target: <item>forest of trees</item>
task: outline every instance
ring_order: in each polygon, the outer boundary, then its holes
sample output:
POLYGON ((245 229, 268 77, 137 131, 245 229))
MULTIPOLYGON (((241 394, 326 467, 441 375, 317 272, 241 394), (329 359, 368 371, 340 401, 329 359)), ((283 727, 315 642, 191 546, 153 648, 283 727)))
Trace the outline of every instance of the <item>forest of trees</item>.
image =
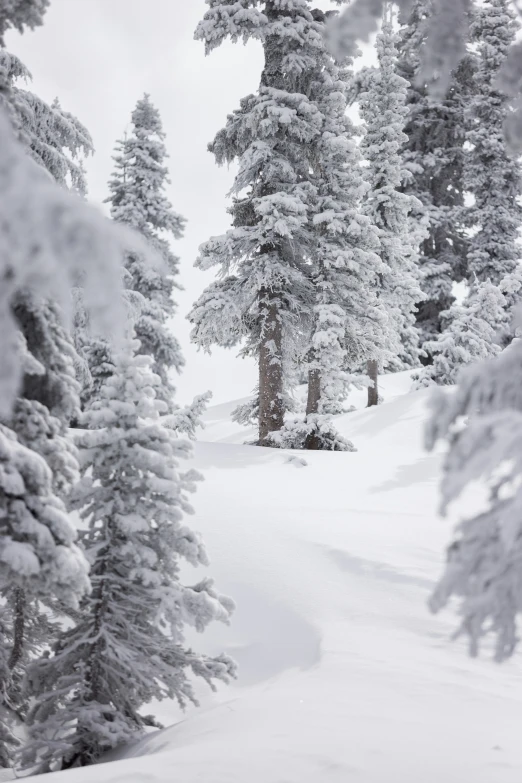
MULTIPOLYGON (((223 106, 224 123, 208 146, 218 165, 236 163, 227 230, 202 244, 195 266, 217 273, 189 311, 193 340, 200 348, 227 347, 256 360, 259 375, 252 401, 234 412, 237 421, 257 425, 259 447, 351 452, 355 447, 334 425, 353 386, 368 389, 368 406, 379 405, 379 374, 411 369, 416 388, 458 385, 451 397, 436 390, 426 446, 448 442, 443 491, 445 505, 475 479, 489 480, 489 509, 463 522, 448 552, 447 568, 430 604, 437 611, 455 594, 462 601, 462 628, 475 655, 485 634, 494 630, 498 660, 511 656, 517 644, 517 615, 522 609, 522 486, 521 315, 522 279, 518 238, 521 223, 522 67, 517 13, 511 0, 415 0, 408 2, 357 0, 346 8, 322 11, 310 0, 206 0, 207 9, 194 34, 208 55, 225 41, 260 42, 265 58, 258 82, 236 108, 223 106), (373 40, 376 65, 360 68, 358 43, 373 40), (305 387, 303 406, 294 392, 305 387)), ((168 153, 160 114, 147 93, 136 101, 128 133, 116 143, 113 174, 107 186, 107 218, 88 203, 83 159, 94 148, 87 128, 56 101, 51 106, 27 89, 28 69, 4 44, 4 32, 42 25, 50 0, 0 0, 0 276, 0 321, 3 346, 0 389, 0 765, 36 773, 87 765, 157 722, 143 711, 152 700, 197 701, 191 676, 227 682, 235 676, 235 662, 225 654, 211 658, 186 647, 184 626, 203 630, 213 620, 228 622, 235 604, 206 577, 190 587, 180 581, 180 564, 209 565, 202 540, 185 522, 199 475, 182 467, 210 396, 202 393, 187 408, 176 404, 174 376, 184 368, 181 348, 168 322, 175 311, 180 267, 171 245, 183 235, 185 220, 166 198, 168 153)))

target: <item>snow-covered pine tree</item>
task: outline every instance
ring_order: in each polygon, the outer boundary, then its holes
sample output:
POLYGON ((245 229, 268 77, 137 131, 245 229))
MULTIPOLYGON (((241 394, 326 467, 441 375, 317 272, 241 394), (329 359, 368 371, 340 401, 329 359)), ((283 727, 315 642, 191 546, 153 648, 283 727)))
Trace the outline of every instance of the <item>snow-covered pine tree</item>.
POLYGON ((176 407, 174 411, 167 416, 163 417, 163 421, 165 425, 174 432, 188 436, 190 440, 196 440, 196 430, 200 427, 204 429, 204 425, 202 421, 202 417, 205 412, 212 397, 212 392, 209 391, 195 396, 191 403, 183 407, 176 407))
MULTIPOLYGON (((361 146, 363 155, 368 162, 367 177, 370 188, 365 205, 365 212, 379 229, 380 256, 385 268, 379 276, 377 291, 380 303, 386 315, 385 328, 379 334, 369 368, 376 384, 378 369, 398 370, 419 365, 418 333, 415 327, 417 304, 424 298, 419 286, 418 247, 423 235, 417 224, 423 207, 418 199, 401 191, 406 176, 402 154, 407 138, 403 130, 408 114, 407 101, 408 82, 397 73, 397 53, 391 3, 385 3, 382 29, 376 40, 378 67, 369 71, 366 80, 366 90, 359 95, 359 109, 365 124, 365 132, 361 146)), ((377 404, 376 389, 369 387, 368 405, 377 404)))
MULTIPOLYGON (((469 27, 472 18, 472 0, 432 0, 433 12, 430 16, 425 44, 422 48, 422 81, 428 83, 431 94, 436 101, 443 98, 451 82, 452 76, 468 53, 469 27)), ((384 0, 354 0, 338 19, 332 19, 329 39, 333 50, 340 57, 353 56, 360 40, 368 41, 378 26, 384 0)), ((499 76, 499 83, 510 98, 512 109, 505 118, 504 132, 511 150, 519 154, 522 146, 522 44, 516 43, 511 46, 499 76)), ((410 14, 415 0, 396 0, 402 15, 410 14)), ((347 0, 333 0, 339 4, 344 4, 347 0)))
MULTIPOLYGON (((78 467, 75 449, 67 433, 68 424, 79 414, 79 385, 75 378, 75 353, 70 336, 62 325, 63 317, 58 308, 36 294, 23 291, 13 302, 13 311, 27 355, 21 390, 10 415, 3 420, 22 445, 45 460, 51 472, 51 491, 63 502, 78 477, 78 467)), ((21 686, 28 663, 52 642, 58 628, 48 616, 43 604, 55 603, 55 596, 46 597, 14 583, 7 582, 0 585, 0 595, 5 604, 4 626, 10 625, 11 634, 4 641, 10 648, 8 662, 10 677, 5 693, 10 708, 20 718, 25 715, 27 703, 21 686)))
MULTIPOLYGON (((522 610, 522 582, 520 578, 520 564, 522 560, 522 459, 522 340, 516 339, 499 356, 466 369, 460 376, 458 386, 451 396, 440 391, 432 399, 432 417, 426 434, 427 446, 432 449, 439 440, 449 442, 449 449, 445 458, 442 488, 442 512, 469 487, 480 485, 488 489, 487 502, 481 511, 468 516, 459 524, 454 541, 448 549, 445 571, 430 601, 431 610, 439 611, 454 597, 458 599, 460 620, 458 633, 468 637, 470 653, 477 656, 485 637, 494 637, 496 661, 503 661, 514 653, 520 638, 518 618, 522 610)), ((517 327, 522 326, 519 317, 517 327)))
POLYGON ((433 363, 422 370, 416 383, 417 389, 434 384, 443 385, 451 385, 455 384, 462 368, 498 354, 501 350, 502 333, 507 328, 506 301, 499 288, 487 280, 473 287, 462 305, 455 304, 447 311, 440 314, 444 329, 436 340, 428 342, 427 347, 433 357, 433 363))
MULTIPOLYGON (((27 308, 28 296, 22 298, 22 315, 15 306, 15 315, 21 327, 20 348, 24 354, 24 378, 23 395, 16 400, 8 421, 9 429, 4 425, 4 431, 26 449, 35 466, 40 457, 47 463, 48 482, 42 481, 37 493, 42 496, 42 502, 49 502, 58 509, 63 523, 67 522, 62 500, 79 476, 75 450, 66 433, 67 424, 77 405, 77 387, 74 377, 70 342, 54 317, 46 318, 46 311, 51 305, 27 308), (28 351, 27 340, 31 340, 33 351, 28 351)), ((2 712, 8 711, 0 719, 6 726, 23 720, 28 705, 21 685, 27 664, 53 640, 58 627, 42 608, 42 602, 48 606, 63 602, 63 596, 40 590, 28 580, 26 584, 7 578, 5 573, 0 573, 0 600, 2 604, 2 655, 6 660, 7 676, 0 685, 2 712)), ((23 512, 11 520, 15 537, 24 542, 23 512)), ((0 540, 9 533, 4 529, 0 534, 0 540)), ((52 519, 46 522, 52 532, 52 519)), ((4 465, 4 469, 9 475, 9 467, 4 465)), ((39 535, 45 536, 43 529, 39 535)))
POLYGON ((320 67, 316 75, 311 95, 322 117, 321 133, 312 146, 314 179, 317 195, 310 208, 314 237, 312 253, 312 280, 315 292, 309 356, 308 395, 304 427, 296 427, 293 421, 288 426, 295 432, 308 432, 301 447, 317 450, 353 450, 353 445, 336 434, 331 415, 340 413, 352 380, 351 373, 371 355, 383 329, 383 323, 374 291, 384 268, 376 252, 379 248, 378 232, 371 217, 364 214, 360 204, 368 188, 361 169, 361 154, 356 141, 356 130, 346 114, 348 92, 352 75, 347 63, 336 65, 326 53, 322 60, 317 56, 320 67))
MULTIPOLYGON (((84 301, 96 327, 117 338, 120 333, 121 252, 125 246, 154 255, 127 231, 117 229, 78 198, 52 182, 47 172, 31 158, 38 158, 32 146, 31 133, 22 131, 23 112, 17 123, 13 77, 3 56, 0 71, 0 209, 2 213, 0 248, 2 363, 0 369, 0 415, 2 424, 3 472, 6 484, 2 491, 4 529, 0 533, 0 547, 10 556, 19 553, 19 580, 13 577, 8 564, 0 569, 0 589, 14 591, 3 616, 4 627, 9 624, 9 632, 2 636, 2 660, 8 662, 10 682, 0 688, 2 701, 10 696, 17 669, 30 652, 26 641, 42 642, 42 627, 32 622, 38 617, 37 600, 68 599, 61 582, 68 583, 69 600, 73 600, 87 586, 86 565, 73 546, 74 533, 59 497, 74 470, 74 457, 62 435, 66 420, 74 408, 74 380, 67 367, 70 344, 56 313, 70 308, 70 289, 81 280, 84 287, 84 301), (7 116, 15 125, 16 135, 25 142, 26 151, 17 140, 7 116), (56 571, 49 577, 47 567, 56 571)), ((10 17, 4 3, 0 12, 0 31, 11 24, 17 28, 38 23, 46 4, 26 2, 10 6, 15 15, 10 17)), ((47 128, 41 117, 30 130, 44 132, 43 148, 47 148, 54 121, 47 128)), ((57 150, 66 147, 69 141, 57 133, 57 150)), ((58 112, 47 107, 52 118, 58 112)))
POLYGON ((4 74, 8 87, 7 93, 4 97, 14 125, 18 132, 20 139, 33 158, 48 171, 57 183, 67 186, 84 196, 87 190, 83 165, 83 158, 93 152, 93 144, 89 133, 76 117, 62 109, 58 100, 49 105, 33 93, 19 86, 19 82, 29 82, 33 76, 19 59, 5 50, 0 50, 0 71, 4 74))
POLYGON ((519 159, 508 150, 503 131, 504 123, 511 110, 509 97, 499 84, 498 78, 519 27, 511 0, 488 0, 477 6, 471 28, 472 40, 478 47, 478 66, 475 76, 475 93, 470 106, 470 120, 466 138, 470 148, 466 161, 466 188, 473 194, 474 204, 468 208, 466 217, 469 227, 474 229, 469 243, 468 266, 470 283, 488 280, 497 285, 516 268, 521 253, 517 241, 522 218, 522 207, 518 201, 522 192, 522 173, 519 159))
MULTIPOLYGON (((421 276, 420 285, 425 297, 418 307, 417 321, 422 349, 426 340, 433 340, 441 330, 440 313, 448 309, 453 301, 453 283, 465 278, 467 271, 468 238, 464 219, 464 168, 466 132, 466 111, 475 85, 473 79, 475 60, 471 54, 465 56, 451 75, 446 94, 437 97, 430 94, 430 72, 425 67, 423 57, 434 21, 434 5, 438 0, 413 0, 410 10, 400 16, 401 26, 398 43, 398 73, 410 83, 407 101, 409 113, 404 129, 408 139, 404 152, 404 163, 409 176, 404 185, 405 192, 418 198, 423 204, 428 220, 428 232, 420 248, 419 264, 421 276)), ((430 363, 431 356, 422 357, 423 363, 430 363)))
POLYGON ((323 23, 313 18, 310 0, 262 0, 244 0, 240 4, 226 0, 210 0, 208 9, 196 32, 196 38, 205 42, 207 53, 227 39, 260 40, 264 48, 265 62, 258 91, 242 100, 240 108, 229 116, 225 128, 219 132, 210 147, 219 165, 238 160, 238 172, 232 188, 233 200, 231 208, 233 227, 225 235, 212 238, 201 247, 197 264, 201 269, 217 268, 220 279, 205 290, 189 317, 194 325, 193 340, 207 348, 213 344, 232 346, 245 339, 245 352, 257 357, 259 365, 259 442, 264 443, 271 432, 280 430, 284 420, 284 345, 290 355, 300 336, 301 327, 308 329, 314 293, 310 278, 310 257, 315 235, 309 222, 309 209, 316 190, 311 181, 311 149, 321 130, 322 118, 310 96, 311 76, 323 49, 323 23))
POLYGON ((113 219, 140 232, 146 241, 157 250, 164 262, 163 269, 152 269, 142 255, 131 252, 125 257, 125 268, 129 274, 126 280, 127 287, 142 296, 142 307, 134 322, 134 327, 141 344, 141 352, 154 357, 154 371, 162 378, 162 389, 157 390, 160 398, 171 406, 174 390, 168 373, 174 370, 179 371, 184 363, 178 341, 168 329, 167 322, 176 310, 172 294, 178 286, 175 279, 178 273, 178 260, 169 247, 168 238, 178 239, 182 236, 185 220, 175 212, 165 193, 169 179, 165 161, 167 157, 164 133, 159 112, 151 102, 148 94, 138 101, 132 115, 131 131, 117 145, 117 151, 114 157, 115 170, 109 184, 110 195, 107 199, 113 219))
POLYGON ((190 454, 190 443, 178 439, 161 420, 167 405, 154 397, 162 380, 151 371, 152 358, 140 354, 134 340, 115 359, 115 370, 87 411, 83 422, 89 429, 78 438, 84 476, 72 494, 71 504, 89 526, 81 537, 91 563, 92 593, 84 599, 77 623, 61 637, 51 656, 35 662, 29 674, 35 701, 29 717, 29 742, 24 754, 24 766, 43 771, 93 763, 106 750, 127 741, 154 721, 139 711, 153 699, 176 698, 182 706, 188 701, 196 702, 189 673, 202 677, 210 684, 217 678, 226 681, 234 672, 233 662, 224 655, 214 659, 199 655, 184 647, 184 625, 189 624, 201 632, 213 619, 227 622, 234 604, 216 592, 208 577, 193 587, 186 587, 179 581, 179 562, 181 558, 196 566, 209 563, 201 539, 183 523, 183 515, 191 512, 187 497, 199 475, 179 472, 178 460, 190 454))
MULTIPOLYGON (((8 742, 13 716, 20 720, 20 676, 22 663, 27 663, 28 643, 30 638, 33 654, 46 641, 42 635, 50 629, 41 618, 36 602, 57 599, 65 604, 76 605, 89 586, 87 561, 75 543, 76 532, 67 515, 65 507, 53 490, 51 469, 37 452, 22 445, 12 430, 0 424, 0 590, 9 599, 2 609, 2 622, 3 630, 0 657, 0 735, 8 742)), ((7 747, 2 754, 1 764, 9 765, 11 748, 7 747)))
MULTIPOLYGON (((13 431, 20 443, 45 459, 51 471, 52 491, 63 500, 78 476, 75 452, 67 437, 67 427, 79 412, 78 385, 75 379, 76 354, 70 336, 64 328, 64 316, 59 307, 37 293, 21 289, 11 303, 12 312, 28 355, 21 389, 10 416, 3 419, 2 423, 13 431)), ((21 141, 35 161, 51 175, 60 186, 68 186, 83 196, 86 188, 81 157, 93 149, 88 133, 73 116, 64 114, 56 101, 51 107, 36 96, 16 86, 16 79, 29 77, 21 63, 6 52, 0 51, 0 67, 9 80, 9 88, 6 94, 12 120, 21 141)), ((6 693, 11 708, 22 716, 25 706, 20 687, 26 665, 45 645, 52 643, 52 636, 47 636, 53 627, 42 607, 40 597, 24 590, 15 583, 0 586, 0 593, 6 604, 4 624, 12 623, 9 656, 10 683, 6 693)))
MULTIPOLYGON (((430 0, 430 16, 421 58, 421 82, 429 83, 431 95, 437 100, 443 100, 451 83, 452 75, 466 54, 466 47, 469 37, 470 5, 471 0, 430 0)), ((387 0, 354 0, 339 18, 332 19, 330 34, 331 46, 337 57, 354 56, 359 40, 368 41, 377 29, 387 0)), ((395 0, 401 16, 410 14, 415 5, 416 0, 395 0)), ((340 5, 345 4, 347 0, 333 0, 340 5)))
POLYGON ((0 46, 4 46, 4 35, 7 30, 11 29, 15 29, 22 33, 26 27, 31 29, 42 24, 44 15, 49 5, 50 0, 5 0, 0 5, 0 46))

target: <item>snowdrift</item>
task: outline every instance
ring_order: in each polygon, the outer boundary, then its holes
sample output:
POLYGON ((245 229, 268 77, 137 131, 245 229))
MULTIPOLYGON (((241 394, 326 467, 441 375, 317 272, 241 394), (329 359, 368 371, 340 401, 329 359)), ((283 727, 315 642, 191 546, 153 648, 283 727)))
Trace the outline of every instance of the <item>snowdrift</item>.
POLYGON ((240 664, 240 681, 216 694, 200 690, 202 706, 183 715, 172 703, 157 705, 156 713, 169 728, 150 735, 96 767, 45 776, 48 783, 227 783, 441 783, 520 783, 522 772, 522 673, 519 657, 499 667, 486 657, 470 661, 463 642, 449 640, 456 621, 449 613, 433 618, 425 603, 440 570, 454 519, 440 520, 436 513, 441 454, 425 454, 421 444, 428 392, 406 393, 411 383, 407 373, 382 379, 383 406, 340 416, 339 429, 356 444, 357 453, 303 453, 305 467, 289 453, 241 445, 250 434, 228 420, 236 402, 211 408, 192 464, 206 475, 195 499, 195 528, 202 530, 212 561, 210 572, 222 590, 235 598, 238 608, 231 627, 214 628, 190 642, 211 653, 226 648, 240 664))

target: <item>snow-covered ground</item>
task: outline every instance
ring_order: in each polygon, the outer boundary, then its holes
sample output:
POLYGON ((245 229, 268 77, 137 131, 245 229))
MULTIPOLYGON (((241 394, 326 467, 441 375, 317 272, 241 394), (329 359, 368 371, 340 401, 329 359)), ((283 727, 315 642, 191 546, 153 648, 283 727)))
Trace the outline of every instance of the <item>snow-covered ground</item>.
POLYGON ((235 598, 238 607, 231 627, 214 627, 193 642, 211 653, 225 648, 240 662, 240 681, 214 695, 201 689, 202 706, 183 716, 173 704, 158 704, 159 719, 172 727, 153 734, 100 766, 46 776, 46 781, 116 783, 432 783, 519 783, 522 778, 522 670, 519 657, 499 667, 488 658, 469 660, 463 642, 449 641, 456 620, 448 613, 436 618, 426 610, 426 599, 440 570, 454 519, 440 520, 436 513, 441 455, 426 454, 421 447, 427 392, 407 393, 410 383, 407 373, 383 379, 381 390, 386 402, 380 408, 349 413, 339 419, 339 430, 355 442, 358 453, 305 453, 306 467, 289 460, 289 453, 241 445, 250 433, 228 421, 235 404, 215 406, 206 416, 207 426, 195 448, 194 465, 206 475, 194 501, 197 510, 193 525, 204 533, 218 587, 235 598))

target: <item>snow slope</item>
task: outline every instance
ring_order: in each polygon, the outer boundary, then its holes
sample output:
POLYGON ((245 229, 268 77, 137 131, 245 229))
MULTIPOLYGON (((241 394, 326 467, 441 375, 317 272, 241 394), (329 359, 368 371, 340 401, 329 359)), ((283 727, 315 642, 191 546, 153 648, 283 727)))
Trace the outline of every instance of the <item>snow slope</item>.
POLYGON ((194 465, 206 475, 195 499, 197 511, 194 526, 203 532, 212 560, 211 572, 221 589, 237 599, 237 611, 231 627, 213 628, 193 643, 212 652, 226 648, 240 663, 240 681, 214 695, 201 690, 202 706, 183 715, 171 703, 157 706, 161 720, 172 727, 150 735, 99 767, 46 776, 47 781, 114 783, 377 783, 520 783, 522 772, 521 718, 522 714, 522 671, 519 657, 499 667, 489 659, 469 660, 463 642, 449 641, 456 619, 448 614, 433 618, 426 609, 426 598, 440 570, 453 519, 441 521, 436 514, 440 455, 425 454, 421 444, 427 392, 408 393, 409 374, 385 377, 381 388, 386 401, 380 408, 349 413, 339 419, 339 430, 355 442, 358 453, 305 453, 306 467, 289 460, 289 453, 240 445, 250 434, 227 420, 234 404, 217 406, 207 413, 207 427, 195 449, 194 465))

